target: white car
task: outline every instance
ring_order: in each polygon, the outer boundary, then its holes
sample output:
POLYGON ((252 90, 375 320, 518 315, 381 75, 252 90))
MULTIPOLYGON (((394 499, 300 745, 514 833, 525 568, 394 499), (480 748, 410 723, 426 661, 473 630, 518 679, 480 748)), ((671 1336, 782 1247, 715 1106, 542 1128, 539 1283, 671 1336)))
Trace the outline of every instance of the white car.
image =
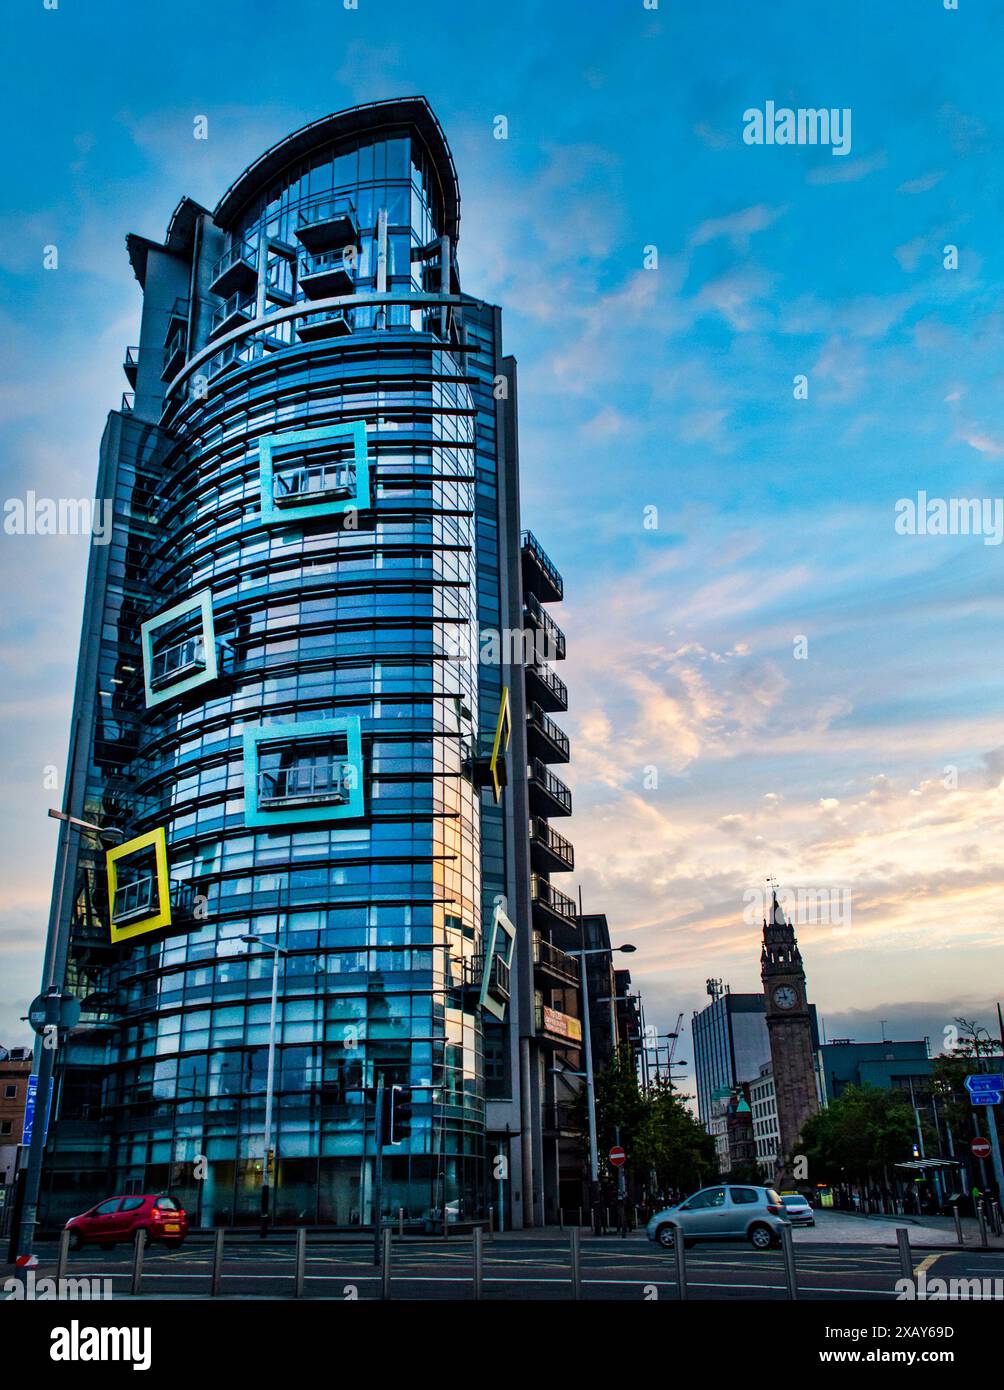
POLYGON ((655 1214, 647 1223, 646 1232, 649 1239, 669 1249, 674 1246, 678 1229, 682 1232, 685 1248, 698 1241, 748 1239, 755 1249, 764 1250, 779 1244, 781 1229, 789 1223, 782 1200, 773 1189, 742 1184, 720 1184, 701 1190, 675 1206, 655 1214))
POLYGON ((807 1199, 801 1193, 783 1193, 780 1198, 785 1209, 785 1214, 793 1226, 814 1226, 815 1222, 813 1209, 807 1199))

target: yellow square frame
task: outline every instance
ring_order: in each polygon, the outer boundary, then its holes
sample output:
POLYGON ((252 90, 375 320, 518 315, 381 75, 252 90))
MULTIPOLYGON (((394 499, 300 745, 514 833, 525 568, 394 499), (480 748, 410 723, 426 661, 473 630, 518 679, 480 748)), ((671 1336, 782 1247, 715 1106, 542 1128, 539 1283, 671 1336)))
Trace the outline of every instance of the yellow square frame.
POLYGON ((511 716, 508 687, 503 687, 498 719, 494 739, 490 763, 490 768, 495 801, 500 802, 503 784, 499 774, 500 752, 503 760, 508 749, 511 737, 511 716))
POLYGON ((106 858, 110 915, 118 884, 117 861, 150 846, 154 846, 158 895, 158 908, 155 914, 122 927, 116 927, 110 916, 110 938, 113 944, 171 925, 171 910, 166 837, 165 827, 160 827, 107 851, 106 858))

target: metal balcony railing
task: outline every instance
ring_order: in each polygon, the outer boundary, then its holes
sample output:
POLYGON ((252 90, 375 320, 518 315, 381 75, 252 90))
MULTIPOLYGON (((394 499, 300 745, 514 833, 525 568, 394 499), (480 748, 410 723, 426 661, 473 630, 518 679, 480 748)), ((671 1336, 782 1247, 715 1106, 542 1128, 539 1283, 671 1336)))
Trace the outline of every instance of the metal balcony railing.
POLYGON ((511 980, 511 974, 510 967, 497 953, 493 960, 490 984, 491 991, 496 995, 507 1000, 510 998, 511 980))
POLYGON ((216 261, 211 274, 211 289, 214 294, 229 295, 235 290, 247 289, 257 277, 258 254, 257 249, 251 242, 241 240, 235 243, 216 261))
MULTIPOLYGON (((112 904, 112 922, 117 925, 149 915, 156 911, 159 905, 158 877, 152 873, 117 887, 112 904)), ((188 914, 194 909, 196 891, 190 884, 171 881, 169 885, 169 896, 172 908, 188 914)))
POLYGON ((560 705, 562 709, 567 709, 567 687, 560 677, 548 666, 543 663, 534 663, 526 668, 527 674, 536 678, 560 705))
POLYGON ((356 489, 356 469, 349 463, 321 464, 306 464, 276 472, 274 476, 275 486, 274 490, 275 502, 279 505, 297 505, 330 498, 354 496, 356 489))
POLYGON ((527 715, 528 722, 539 728, 541 732, 561 753, 566 761, 570 755, 570 746, 567 734, 536 703, 532 703, 528 706, 527 715))
POLYGON ((304 209, 299 215, 294 235, 310 251, 329 249, 359 241, 359 228, 355 207, 350 198, 341 197, 322 201, 304 209))
POLYGON ((150 677, 151 685, 155 687, 174 682, 189 674, 206 668, 206 654, 202 635, 186 639, 162 650, 154 655, 151 665, 150 677))
POLYGON ((352 293, 355 283, 355 271, 352 265, 346 261, 342 249, 305 256, 299 262, 298 279, 302 289, 311 297, 352 293))
POLYGON ((254 316, 256 307, 254 298, 237 293, 230 297, 222 307, 214 313, 212 323, 212 334, 216 333, 250 321, 254 316))
POLYGON ((536 844, 562 862, 565 868, 571 871, 574 867, 574 849, 571 843, 550 826, 547 821, 540 817, 532 817, 530 828, 530 844, 536 844))
POLYGON ((531 902, 539 903, 569 922, 577 922, 577 908, 574 900, 556 888, 547 880, 536 874, 531 874, 531 902))
POLYGON ((547 577, 559 600, 563 595, 563 583, 562 576, 532 532, 524 531, 521 536, 521 543, 524 550, 531 555, 547 577))
POLYGON ((322 764, 303 764, 271 771, 263 770, 258 773, 258 800, 260 806, 287 806, 297 803, 343 803, 349 800, 349 782, 352 765, 335 760, 322 764))
POLYGON ((524 597, 525 608, 530 622, 536 625, 544 635, 546 650, 544 654, 548 659, 557 660, 564 659, 566 652, 566 638, 563 631, 546 611, 534 594, 527 592, 524 597))
POLYGON ((579 984, 581 977, 578 959, 542 938, 539 932, 534 932, 533 937, 533 959, 535 964, 543 966, 559 975, 570 983, 579 984))
POLYGON ((135 388, 138 374, 139 358, 139 350, 138 346, 127 346, 123 367, 124 372, 131 385, 135 388))
POLYGON ((539 759, 531 758, 528 763, 528 771, 531 789, 534 783, 549 797, 560 806, 564 814, 571 814, 572 806, 572 796, 569 788, 546 767, 539 759))
POLYGON ((133 414, 135 403, 135 397, 134 393, 128 392, 123 392, 121 398, 120 411, 124 414, 133 414))

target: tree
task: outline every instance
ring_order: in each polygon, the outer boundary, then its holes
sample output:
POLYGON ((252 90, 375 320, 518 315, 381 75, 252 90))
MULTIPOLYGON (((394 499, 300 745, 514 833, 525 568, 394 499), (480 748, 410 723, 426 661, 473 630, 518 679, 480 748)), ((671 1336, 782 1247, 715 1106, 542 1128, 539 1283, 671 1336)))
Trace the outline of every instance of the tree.
MULTIPOLYGON (((595 1078, 596 1118, 600 1174, 612 1179, 613 1175, 606 1156, 618 1141, 628 1153, 628 1174, 636 1187, 653 1176, 660 1192, 673 1188, 692 1192, 715 1173, 715 1145, 686 1106, 687 1097, 672 1089, 668 1081, 659 1081, 646 1093, 641 1091, 635 1059, 630 1048, 622 1047, 595 1078)), ((588 1118, 586 1094, 581 1091, 574 1106, 577 1122, 584 1136, 583 1158, 588 1159, 588 1118)))
POLYGON ((861 1184, 882 1181, 888 1186, 892 1165, 912 1158, 916 1134, 914 1113, 908 1095, 899 1090, 888 1090, 866 1085, 860 1088, 851 1086, 825 1109, 810 1117, 802 1129, 801 1148, 808 1159, 810 1181, 835 1183, 850 1182, 861 1184))

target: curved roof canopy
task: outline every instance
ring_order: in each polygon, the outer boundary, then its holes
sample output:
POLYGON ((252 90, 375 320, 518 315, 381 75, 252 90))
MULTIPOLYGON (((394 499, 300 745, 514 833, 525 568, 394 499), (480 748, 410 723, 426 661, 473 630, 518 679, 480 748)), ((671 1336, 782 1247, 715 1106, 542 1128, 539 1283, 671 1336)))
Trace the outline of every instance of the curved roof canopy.
POLYGON ((318 119, 287 136, 267 150, 238 177, 225 193, 214 212, 214 219, 222 228, 229 229, 243 209, 289 166, 320 147, 354 136, 409 125, 425 143, 438 181, 444 212, 444 232, 456 243, 459 227, 459 190, 453 158, 441 127, 427 100, 421 95, 359 105, 318 119))

